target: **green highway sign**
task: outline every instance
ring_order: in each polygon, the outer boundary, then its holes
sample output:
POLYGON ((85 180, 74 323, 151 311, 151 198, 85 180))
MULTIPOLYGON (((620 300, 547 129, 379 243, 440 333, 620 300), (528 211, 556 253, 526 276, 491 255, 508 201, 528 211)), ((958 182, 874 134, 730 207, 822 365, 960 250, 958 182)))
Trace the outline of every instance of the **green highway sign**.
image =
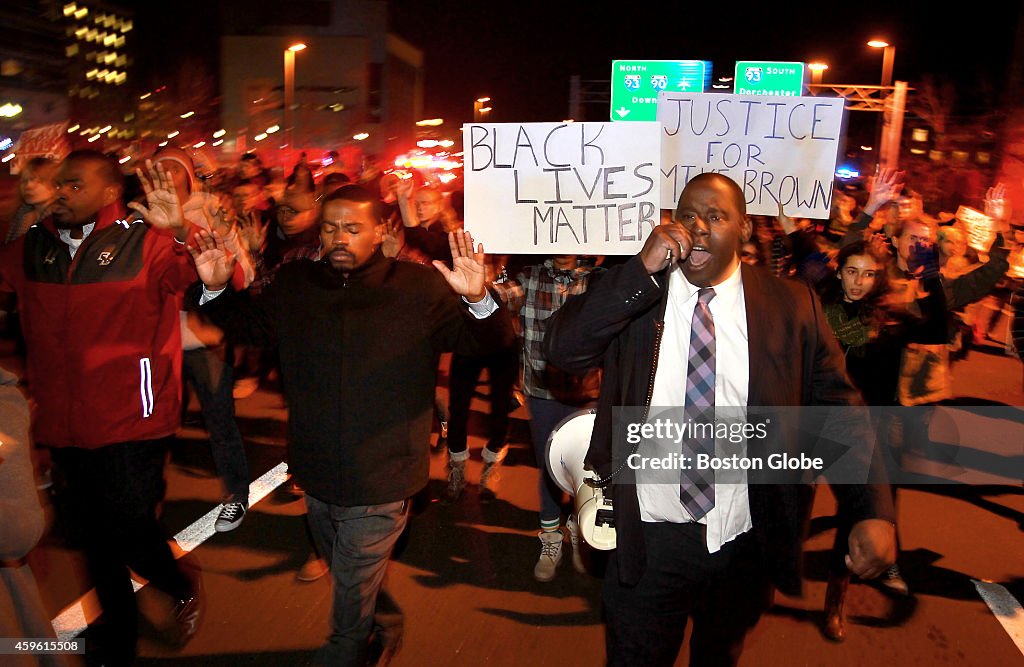
POLYGON ((804 62, 737 61, 735 70, 734 93, 739 94, 786 96, 799 96, 803 94, 804 80, 804 62))
POLYGON ((610 113, 612 121, 656 121, 658 92, 704 92, 711 69, 709 62, 697 60, 671 61, 667 60, 615 60, 612 65, 611 88, 611 108, 610 113))

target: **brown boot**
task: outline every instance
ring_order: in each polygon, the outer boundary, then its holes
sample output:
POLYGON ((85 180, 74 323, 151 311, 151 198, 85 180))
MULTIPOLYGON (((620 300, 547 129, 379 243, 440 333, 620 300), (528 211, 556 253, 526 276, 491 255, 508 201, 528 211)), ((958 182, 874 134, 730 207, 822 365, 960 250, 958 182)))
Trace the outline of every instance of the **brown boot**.
POLYGON ((827 588, 824 609, 825 614, 823 632, 828 639, 837 642, 842 642, 845 638, 845 618, 844 603, 847 590, 850 580, 850 574, 836 576, 830 574, 827 588))

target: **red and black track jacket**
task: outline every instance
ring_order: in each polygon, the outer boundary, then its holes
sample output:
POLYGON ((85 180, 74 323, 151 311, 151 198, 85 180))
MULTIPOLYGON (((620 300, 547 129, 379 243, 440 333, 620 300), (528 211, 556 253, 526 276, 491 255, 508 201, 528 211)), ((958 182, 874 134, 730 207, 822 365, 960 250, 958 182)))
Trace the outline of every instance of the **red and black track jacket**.
POLYGON ((95 448, 113 443, 159 438, 175 433, 180 421, 181 369, 180 309, 183 290, 198 279, 184 246, 140 221, 125 222, 125 208, 118 202, 99 211, 96 226, 79 248, 73 260, 50 217, 33 227, 0 255, 0 290, 15 291, 27 348, 27 373, 31 392, 38 405, 33 427, 36 442, 59 447, 95 448))

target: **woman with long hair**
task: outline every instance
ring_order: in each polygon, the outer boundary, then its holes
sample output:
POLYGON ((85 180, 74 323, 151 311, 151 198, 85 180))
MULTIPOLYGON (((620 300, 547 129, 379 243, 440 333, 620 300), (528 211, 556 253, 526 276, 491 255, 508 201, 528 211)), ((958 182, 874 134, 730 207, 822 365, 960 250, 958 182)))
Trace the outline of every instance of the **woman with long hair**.
MULTIPOLYGON (((895 307, 888 300, 890 290, 888 276, 892 259, 885 244, 872 241, 858 241, 843 247, 838 253, 836 274, 820 286, 824 314, 846 356, 848 374, 868 406, 896 406, 901 350, 907 343, 945 335, 945 298, 938 272, 938 261, 934 246, 921 246, 915 249, 920 278, 919 298, 909 308, 895 307)), ((829 564, 825 608, 824 634, 830 639, 841 642, 845 636, 844 600, 851 576, 844 559, 850 525, 847 518, 839 516, 836 538, 829 564)), ((880 581, 888 589, 902 595, 909 595, 909 590, 896 564, 880 581)))

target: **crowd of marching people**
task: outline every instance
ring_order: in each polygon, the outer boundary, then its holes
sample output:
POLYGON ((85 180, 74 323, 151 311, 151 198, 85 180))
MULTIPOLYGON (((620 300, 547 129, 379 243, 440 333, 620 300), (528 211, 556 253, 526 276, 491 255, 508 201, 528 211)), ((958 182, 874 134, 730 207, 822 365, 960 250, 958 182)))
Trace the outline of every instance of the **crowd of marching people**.
MULTIPOLYGON (((550 339, 552 321, 571 340, 570 315, 603 323, 591 333, 627 344, 617 321, 578 297, 600 287, 605 296, 634 272, 634 258, 579 256, 487 256, 463 228, 462 196, 419 174, 298 163, 276 171, 248 152, 233 166, 213 170, 189 151, 167 145, 129 175, 108 155, 79 149, 60 161, 36 157, 20 171, 20 207, 0 230, 0 302, 4 331, 25 357, 25 378, 0 371, 3 446, 0 450, 0 559, 24 559, 44 530, 32 480, 52 485, 62 521, 82 550, 104 614, 90 631, 90 664, 130 665, 136 657, 137 614, 128 568, 170 597, 180 645, 196 634, 204 609, 202 574, 185 559, 175 560, 159 518, 165 457, 193 395, 199 406, 224 495, 214 530, 228 533, 242 524, 249 509, 249 466, 234 403, 277 377, 289 408, 289 489, 307 504, 311 559, 297 576, 307 582, 330 572, 335 585, 330 636, 317 655, 318 664, 364 664, 371 652, 389 654, 401 643, 401 620, 383 582, 387 561, 410 516, 408 501, 427 485, 430 442, 448 449, 443 501, 466 502, 470 405, 485 368, 489 399, 478 499, 488 503, 501 494, 500 471, 508 445, 510 413, 525 404, 538 468, 539 554, 532 566, 536 581, 552 581, 567 551, 575 571, 586 572, 580 528, 546 469, 545 446, 560 421, 606 398, 609 368, 583 363, 550 339), (551 317, 574 300, 579 307, 563 319, 551 317), (30 432, 26 397, 34 406, 30 432)), ((921 406, 886 446, 891 461, 926 439, 930 409, 952 398, 955 366, 975 345, 995 343, 1018 355, 1024 336, 1024 231, 999 184, 970 202, 993 223, 990 233, 929 206, 897 170, 882 170, 860 191, 835 188, 830 221, 758 216, 740 225, 739 262, 811 287, 853 385, 867 406, 921 406)), ((862 518, 841 511, 828 578, 824 634, 837 642, 845 637, 844 597, 851 578, 846 546, 862 518)), ((668 258, 716 251, 699 201, 691 216, 682 201, 668 224, 688 231, 668 240, 668 258)), ((23 599, 10 620, 0 613, 0 636, 45 636, 45 617, 35 596, 0 590, 0 611, 23 599)), ((729 324, 720 310, 730 297, 725 282, 701 307, 718 318, 721 344, 729 324)), ((886 564, 880 584, 898 595, 912 595, 898 563, 886 564)), ((658 288, 662 267, 648 260, 660 247, 644 251, 645 274, 658 288)), ((31 590, 31 572, 22 564, 6 585, 31 590)), ((626 604, 622 590, 606 593, 606 605, 626 604)), ((613 642, 629 642, 629 628, 616 626, 613 642)), ((629 569, 621 556, 615 570, 626 580, 629 569)), ((746 286, 747 304, 758 292, 746 286)))

